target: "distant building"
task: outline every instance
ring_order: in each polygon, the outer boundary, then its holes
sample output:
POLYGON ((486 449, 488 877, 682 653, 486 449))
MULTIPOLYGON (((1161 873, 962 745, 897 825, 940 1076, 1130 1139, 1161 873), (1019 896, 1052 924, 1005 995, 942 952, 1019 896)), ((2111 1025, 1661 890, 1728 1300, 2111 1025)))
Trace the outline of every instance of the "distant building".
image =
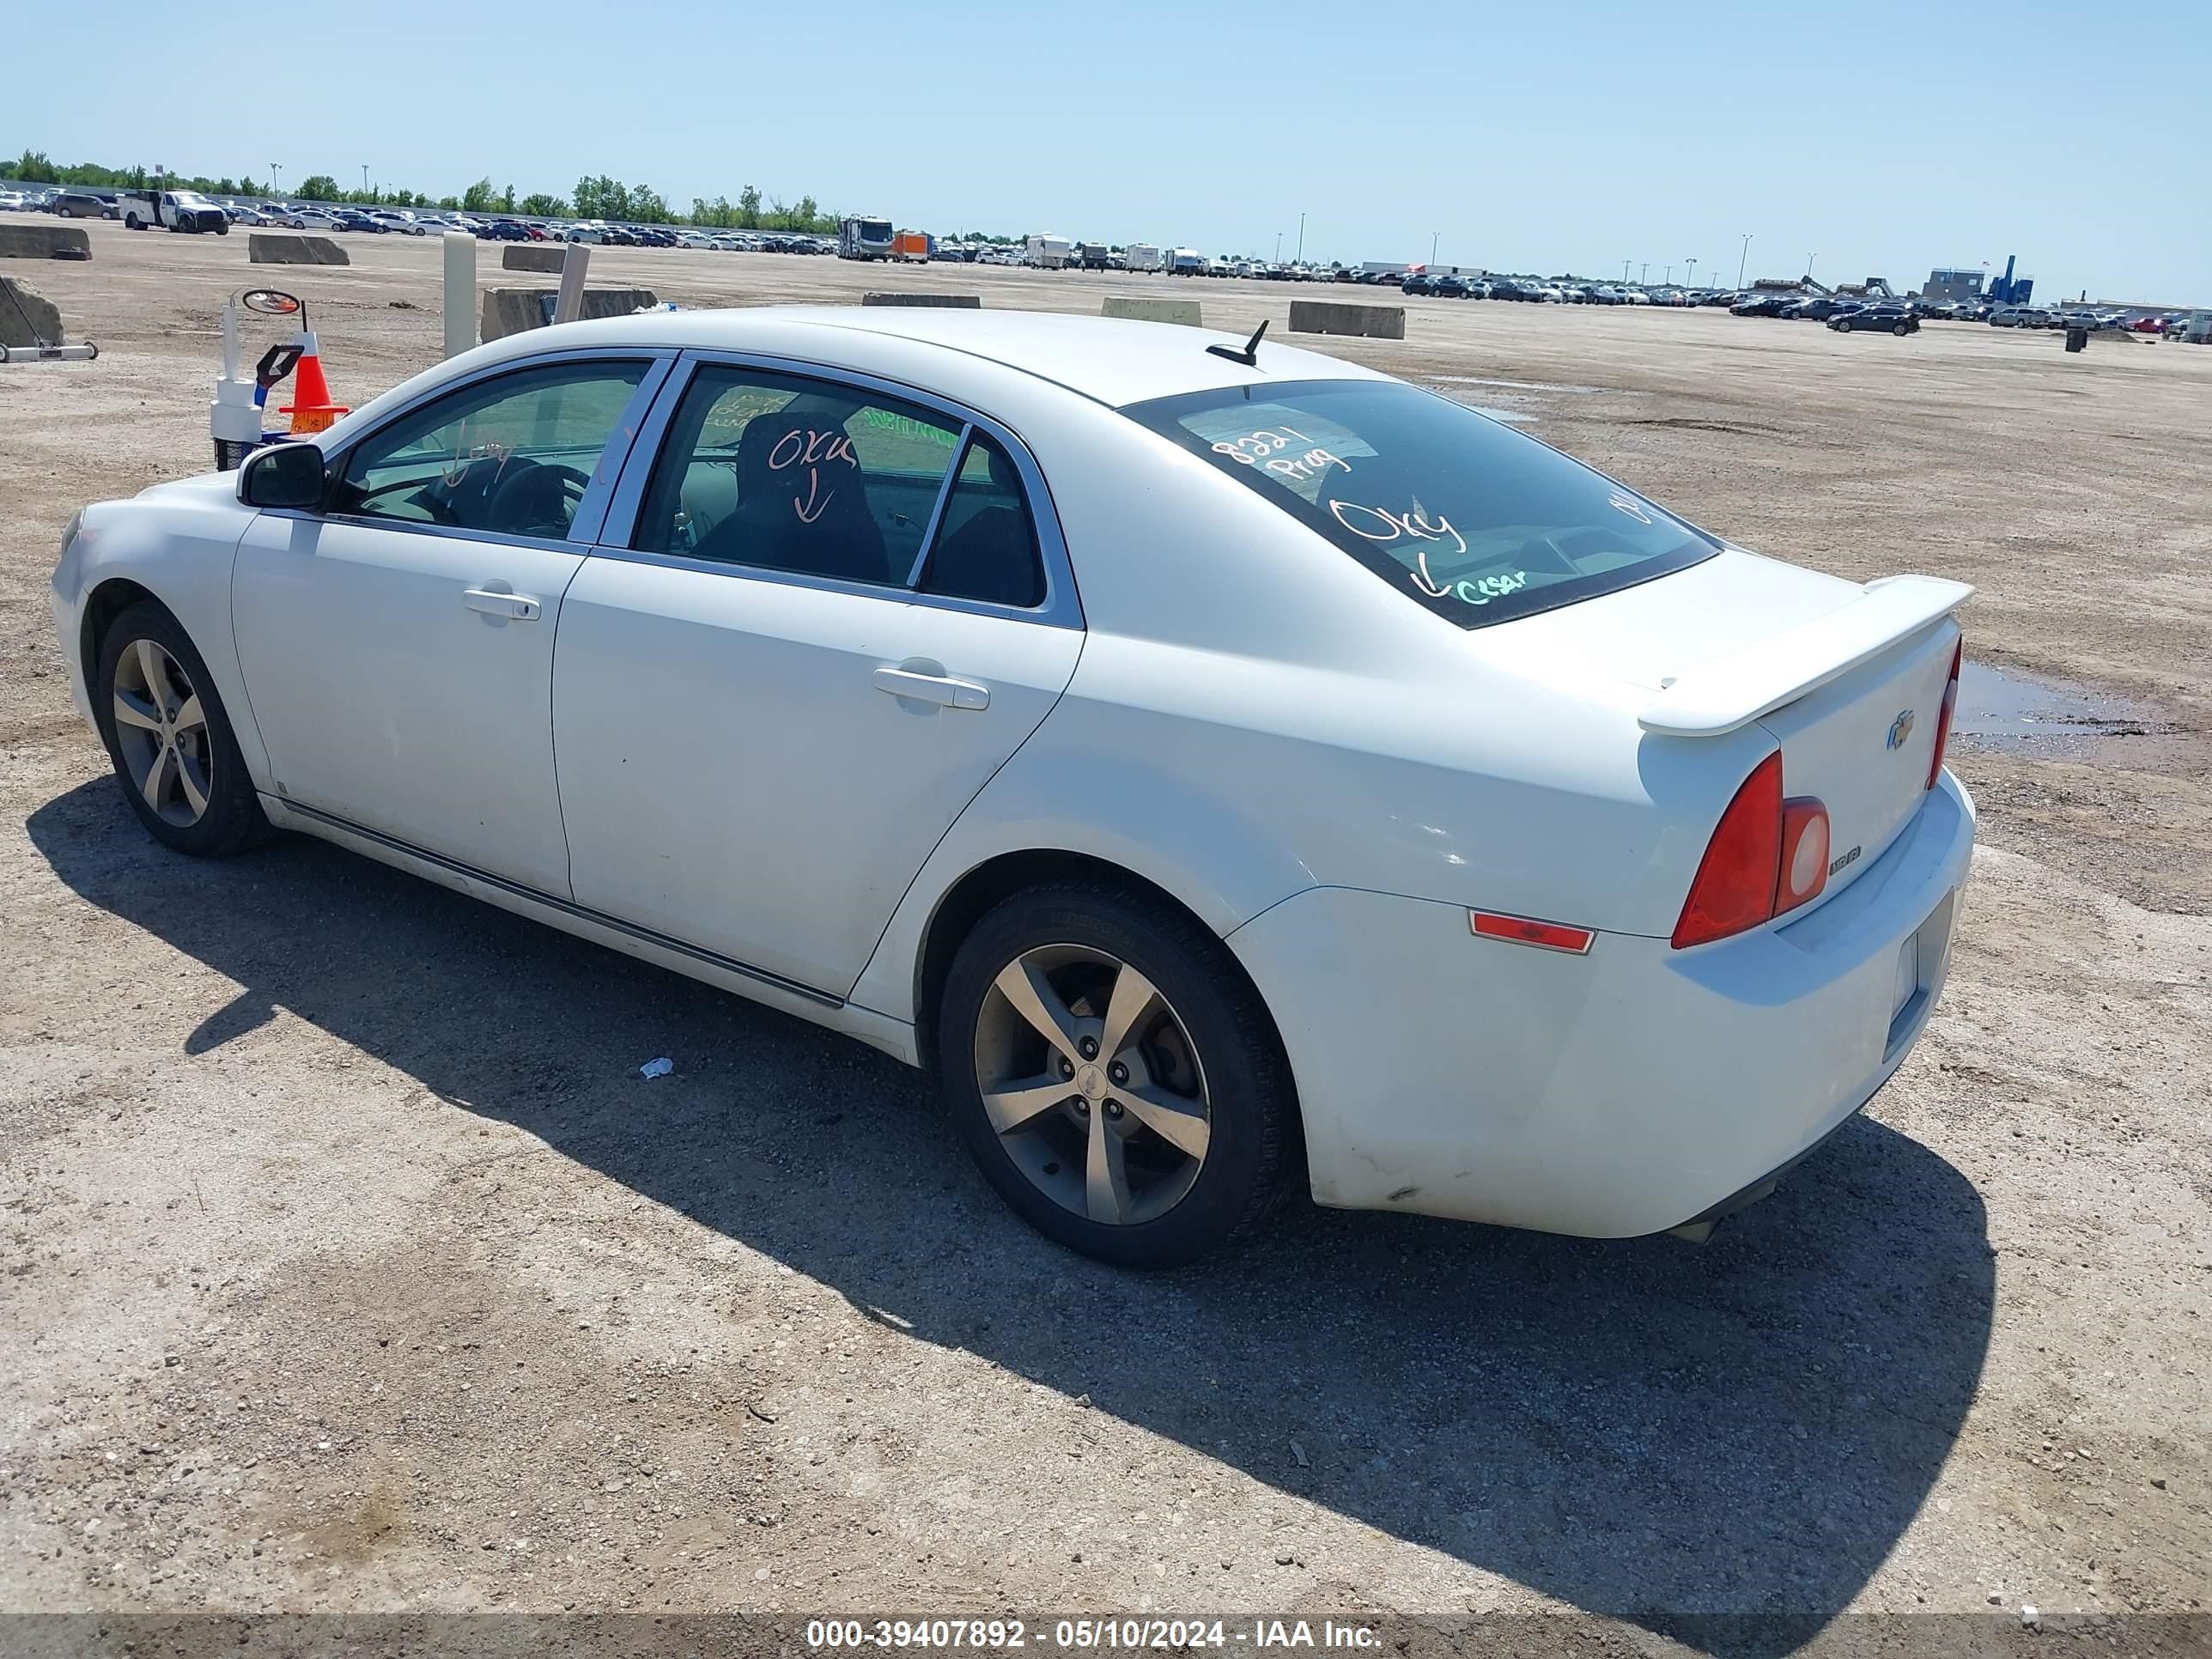
POLYGON ((1922 297, 1933 301, 1955 301, 1975 300, 1982 298, 1987 275, 1986 270, 1978 268, 1972 270, 1932 270, 1922 297))

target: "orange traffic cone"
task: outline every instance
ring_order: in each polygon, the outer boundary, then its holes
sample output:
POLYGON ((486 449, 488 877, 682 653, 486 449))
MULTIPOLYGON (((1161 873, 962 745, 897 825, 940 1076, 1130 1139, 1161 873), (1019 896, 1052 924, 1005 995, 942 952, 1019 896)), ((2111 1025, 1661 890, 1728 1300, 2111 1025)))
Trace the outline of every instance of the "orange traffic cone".
POLYGON ((349 412, 349 407, 334 404, 319 359, 318 343, 313 331, 302 331, 301 354, 295 370, 295 403, 281 406, 280 412, 293 415, 289 431, 295 435, 314 434, 328 429, 338 417, 349 412))

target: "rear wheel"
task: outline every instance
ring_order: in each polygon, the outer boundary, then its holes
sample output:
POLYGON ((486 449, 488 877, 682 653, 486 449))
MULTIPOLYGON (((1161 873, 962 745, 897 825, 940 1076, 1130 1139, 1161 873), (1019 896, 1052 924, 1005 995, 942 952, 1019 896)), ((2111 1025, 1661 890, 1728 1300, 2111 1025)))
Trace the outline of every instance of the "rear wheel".
POLYGON ((1912 331, 1911 325, 1906 322, 1901 320, 1893 325, 1892 331, 1896 337, 1902 337, 1908 336, 1912 331))
POLYGON ((1279 1199, 1292 1158, 1293 1110, 1287 1066, 1265 1006, 1218 940, 1189 917, 1154 898, 1102 881, 1066 881, 1016 894, 984 915, 961 945, 945 983, 939 1027, 939 1070, 957 1127, 985 1176, 1017 1213, 1056 1243, 1117 1266, 1148 1269, 1180 1266, 1257 1227, 1279 1199))
POLYGON ((174 617, 159 604, 149 601, 132 605, 116 618, 102 641, 92 694, 100 731, 126 798, 147 830, 167 846, 196 856, 228 856, 265 837, 270 830, 221 701, 203 659, 174 617))

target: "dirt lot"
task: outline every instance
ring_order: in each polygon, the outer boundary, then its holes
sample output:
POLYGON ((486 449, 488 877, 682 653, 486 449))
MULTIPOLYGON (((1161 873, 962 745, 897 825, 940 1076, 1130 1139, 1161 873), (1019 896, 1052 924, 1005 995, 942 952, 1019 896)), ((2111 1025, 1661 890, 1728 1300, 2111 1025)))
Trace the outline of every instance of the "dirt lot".
MULTIPOLYGON (((1247 1255, 1170 1279, 1127 1279, 1054 1251, 1006 1215, 950 1141, 922 1079, 856 1047, 304 840, 221 866, 169 857, 138 831, 69 708, 46 587, 64 521, 81 503, 204 468, 223 290, 272 276, 308 297, 337 390, 356 403, 434 361, 440 337, 436 244, 353 237, 351 269, 250 272, 244 243, 94 228, 90 264, 9 263, 103 349, 96 363, 0 370, 0 1105, 6 1114, 0 1386, 0 1608, 1146 1611, 1777 1613, 2183 1613, 2212 1598, 2212 653, 2211 350, 1936 325, 1907 341, 1720 315, 1413 301, 1403 344, 1323 343, 1498 409, 1737 540, 1858 578, 1913 568, 1974 580, 1971 653, 2128 698, 2122 735, 1972 745, 1954 762, 1983 806, 1983 843, 1948 998, 1920 1049, 1867 1116, 1711 1243, 1591 1243, 1385 1217, 1298 1212, 1247 1255)), ((593 274, 693 305, 851 297, 866 286, 974 288, 991 304, 1091 309, 1109 291, 1199 296, 1211 321, 1247 329, 1312 289, 999 270, 870 269, 787 257, 599 250, 593 274)))

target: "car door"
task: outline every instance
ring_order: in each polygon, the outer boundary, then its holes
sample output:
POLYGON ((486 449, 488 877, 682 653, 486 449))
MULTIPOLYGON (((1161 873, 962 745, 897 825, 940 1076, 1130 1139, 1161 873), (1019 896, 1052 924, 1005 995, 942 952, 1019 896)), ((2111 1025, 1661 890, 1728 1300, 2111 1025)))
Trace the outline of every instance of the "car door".
POLYGON ((691 366, 688 385, 664 398, 665 435, 641 438, 608 524, 628 544, 595 548, 572 585, 561 617, 553 723, 575 901, 780 981, 842 996, 856 980, 892 911, 939 839, 1042 720, 1072 678, 1083 635, 1065 553, 1034 460, 1012 434, 981 418, 854 377, 713 359, 691 366))
POLYGON ((550 708, 552 653, 561 599, 603 518, 618 467, 673 354, 569 355, 496 370, 404 410, 333 455, 324 511, 262 513, 240 543, 233 580, 234 623, 246 690, 281 797, 290 805, 560 897, 568 894, 568 860, 554 777, 550 708))

